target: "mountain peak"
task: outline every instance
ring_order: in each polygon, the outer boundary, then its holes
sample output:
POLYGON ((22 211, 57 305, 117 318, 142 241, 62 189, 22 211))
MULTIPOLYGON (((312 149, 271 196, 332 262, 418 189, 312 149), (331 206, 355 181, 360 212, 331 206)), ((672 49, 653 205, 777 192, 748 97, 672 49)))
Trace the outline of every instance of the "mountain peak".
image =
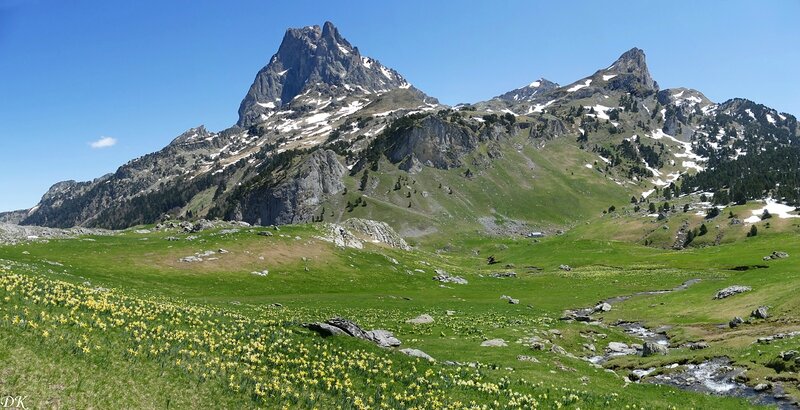
POLYGON ((534 81, 527 85, 510 91, 500 95, 494 98, 513 102, 524 101, 528 101, 548 91, 558 88, 560 86, 553 82, 543 78, 539 78, 538 80, 534 81))
POLYGON ((603 74, 603 78, 608 80, 608 88, 613 89, 621 89, 637 95, 649 94, 658 91, 658 84, 652 78, 649 72, 646 62, 646 57, 644 51, 635 47, 623 53, 611 66, 604 70, 600 70, 597 74, 603 74))
POLYGON ((339 96, 344 93, 356 93, 369 94, 386 92, 393 89, 410 87, 406 80, 395 71, 385 67, 373 59, 361 56, 358 49, 348 42, 331 22, 325 22, 323 26, 312 26, 288 29, 278 50, 265 67, 260 70, 239 108, 239 120, 238 125, 246 127, 263 121, 269 114, 290 103, 297 96, 312 89, 326 96, 339 96))

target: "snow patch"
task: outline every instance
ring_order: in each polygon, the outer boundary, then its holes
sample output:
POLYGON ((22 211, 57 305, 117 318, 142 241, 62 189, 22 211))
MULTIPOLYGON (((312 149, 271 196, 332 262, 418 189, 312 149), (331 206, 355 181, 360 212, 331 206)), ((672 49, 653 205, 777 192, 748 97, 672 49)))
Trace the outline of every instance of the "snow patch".
POLYGON ((574 86, 567 89, 567 92, 574 92, 580 89, 587 87, 591 84, 592 80, 591 79, 587 79, 584 84, 578 84, 574 86))
POLYGON ((612 79, 618 75, 614 74, 611 74, 609 75, 603 75, 602 77, 603 81, 610 81, 608 80, 612 79))

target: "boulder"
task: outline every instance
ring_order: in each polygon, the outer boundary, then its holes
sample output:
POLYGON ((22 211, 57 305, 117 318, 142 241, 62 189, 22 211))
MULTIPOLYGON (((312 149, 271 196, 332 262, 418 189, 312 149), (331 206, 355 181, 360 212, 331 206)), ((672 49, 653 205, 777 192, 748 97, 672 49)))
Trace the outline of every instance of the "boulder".
POLYGON ((323 322, 304 324, 302 326, 318 333, 324 337, 339 335, 344 335, 370 341, 382 347, 392 347, 401 345, 401 341, 394 336, 393 333, 387 330, 380 329, 365 331, 354 322, 343 318, 336 317, 323 322))
POLYGON ((407 320, 406 319, 406 323, 411 324, 417 325, 422 324, 429 324, 434 322, 434 321, 433 317, 427 314, 421 314, 415 318, 407 320))
POLYGON ((771 389, 772 386, 768 383, 760 383, 756 385, 755 385, 753 389, 757 392, 762 392, 771 389))
POLYGON ((691 350, 700 350, 705 349, 709 347, 708 343, 704 342, 692 342, 687 344, 687 347, 691 350))
POLYGON ((733 285, 720 290, 719 290, 714 297, 714 299, 722 299, 741 293, 747 292, 752 290, 752 288, 748 286, 737 285, 733 285))
POLYGON ((382 347, 392 347, 399 346, 402 342, 394 336, 393 333, 387 330, 379 329, 375 330, 371 330, 366 332, 367 337, 378 345, 382 347))
POLYGON ((744 320, 740 317, 736 316, 738 317, 734 317, 729 323, 729 327, 731 328, 734 328, 744 323, 744 320))
POLYGON ((559 265, 559 269, 566 271, 571 271, 572 269, 569 265, 561 264, 563 265, 559 265))
POLYGON ((399 351, 411 357, 415 357, 427 360, 432 362, 436 360, 435 359, 426 353, 418 349, 408 348, 404 348, 399 351))
POLYGON ((491 339, 485 341, 481 343, 480 347, 505 347, 507 346, 507 342, 505 340, 501 339, 491 339))
POLYGON ((351 336, 362 339, 367 340, 371 340, 367 333, 354 322, 344 318, 334 317, 336 318, 329 319, 326 323, 341 329, 346 333, 351 336))
POLYGON ((594 307, 594 312, 606 312, 611 311, 612 307, 609 303, 603 302, 594 307))
POLYGON ((769 317, 768 311, 768 307, 766 306, 761 306, 752 312, 751 313, 751 317, 753 317, 759 319, 765 319, 769 317))
POLYGON ((445 283, 466 284, 469 282, 465 279, 458 276, 452 276, 445 271, 441 269, 435 269, 436 276, 433 277, 433 280, 445 283))
POLYGON ((763 257, 763 260, 768 261, 768 260, 789 258, 789 254, 785 252, 779 251, 773 251, 770 255, 763 257))
POLYGON ((508 301, 509 304, 519 304, 519 299, 516 299, 506 295, 502 295, 499 299, 508 301))
POLYGON ((342 335, 348 335, 345 331, 335 326, 330 325, 326 323, 313 323, 309 324, 306 324, 305 327, 320 334, 320 335, 324 337, 342 335))
POLYGON ((657 355, 665 355, 669 352, 666 346, 653 342, 648 341, 643 344, 642 349, 642 356, 647 357, 657 355))

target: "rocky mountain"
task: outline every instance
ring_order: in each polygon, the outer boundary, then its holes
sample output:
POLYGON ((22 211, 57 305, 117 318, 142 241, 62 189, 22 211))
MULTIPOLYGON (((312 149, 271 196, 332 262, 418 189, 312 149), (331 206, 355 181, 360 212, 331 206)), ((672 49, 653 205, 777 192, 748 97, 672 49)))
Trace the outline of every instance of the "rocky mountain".
MULTIPOLYGON (((215 133, 201 126, 188 130, 160 151, 128 162, 113 173, 88 182, 64 182, 54 185, 33 209, 0 216, 14 222, 55 227, 83 226, 117 228, 153 222, 165 217, 230 219, 265 225, 340 220, 357 217, 386 221, 406 235, 424 235, 447 225, 495 231, 501 225, 515 231, 526 225, 558 228, 595 213, 597 204, 630 199, 631 195, 644 198, 658 191, 687 191, 701 186, 693 177, 745 156, 798 146, 797 118, 740 98, 716 105, 698 91, 682 88, 662 90, 650 75, 644 52, 636 47, 624 53, 608 67, 563 87, 543 79, 483 102, 447 108, 408 83, 399 73, 358 52, 331 23, 318 26, 287 30, 279 50, 259 72, 242 101, 236 126, 215 133), (574 207, 558 207, 560 203, 575 203, 574 207)), ((776 185, 761 184, 761 195, 777 194, 776 185)), ((784 183, 780 193, 790 201, 794 198, 784 183)))

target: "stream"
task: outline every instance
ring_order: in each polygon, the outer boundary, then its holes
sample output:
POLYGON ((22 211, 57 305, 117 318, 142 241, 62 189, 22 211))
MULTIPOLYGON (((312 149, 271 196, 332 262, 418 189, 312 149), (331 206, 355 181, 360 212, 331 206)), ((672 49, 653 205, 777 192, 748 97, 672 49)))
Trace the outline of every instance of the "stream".
MULTIPOLYGON (((759 391, 739 381, 739 377, 745 373, 746 369, 735 367, 727 357, 716 357, 698 364, 680 365, 676 363, 665 366, 656 376, 649 376, 660 369, 654 368, 633 370, 629 377, 637 382, 647 377, 644 382, 671 386, 684 390, 708 394, 730 397, 744 398, 755 404, 772 406, 782 409, 800 409, 791 397, 785 395, 780 385, 776 385, 769 389, 759 391)), ((667 326, 652 330, 637 322, 618 322, 611 325, 638 339, 668 347, 670 342, 666 332, 671 328, 667 326)), ((611 342, 603 355, 588 356, 584 359, 597 365, 601 365, 613 357, 629 355, 642 355, 642 345, 611 342)), ((689 279, 673 289, 641 292, 604 299, 600 304, 606 303, 610 305, 625 301, 633 297, 664 294, 684 290, 700 281, 700 279, 689 279)), ((579 321, 593 321, 590 316, 599 312, 597 308, 584 308, 572 311, 572 318, 579 321)))

